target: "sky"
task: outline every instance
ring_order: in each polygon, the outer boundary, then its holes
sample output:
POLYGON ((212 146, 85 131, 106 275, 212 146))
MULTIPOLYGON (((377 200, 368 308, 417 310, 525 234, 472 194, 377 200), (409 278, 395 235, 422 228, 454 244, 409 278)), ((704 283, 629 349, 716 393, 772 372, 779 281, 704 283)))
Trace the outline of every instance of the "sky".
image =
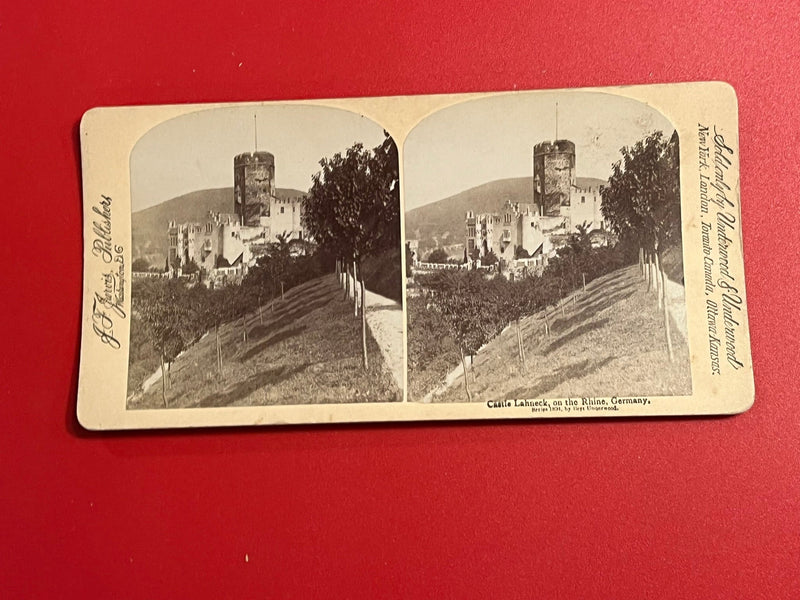
POLYGON ((275 157, 276 187, 307 191, 311 185, 311 177, 320 170, 319 160, 345 150, 355 142, 362 142, 366 148, 372 148, 384 141, 383 127, 355 113, 327 107, 290 105, 267 105, 206 109, 169 120, 151 129, 137 142, 131 154, 131 205, 134 212, 196 190, 233 186, 233 159, 236 154, 254 151, 254 113, 257 117, 258 150, 271 152, 275 157))
POLYGON ((660 112, 638 101, 614 95, 595 92, 570 92, 548 93, 537 92, 505 95, 469 101, 432 114, 415 127, 406 138, 403 151, 404 168, 403 175, 405 210, 410 210, 493 180, 513 177, 532 176, 532 151, 535 144, 556 139, 556 103, 558 103, 558 138, 572 140, 576 146, 576 176, 608 179, 613 163, 620 158, 619 148, 632 145, 652 131, 661 130, 668 138, 675 128, 660 112))

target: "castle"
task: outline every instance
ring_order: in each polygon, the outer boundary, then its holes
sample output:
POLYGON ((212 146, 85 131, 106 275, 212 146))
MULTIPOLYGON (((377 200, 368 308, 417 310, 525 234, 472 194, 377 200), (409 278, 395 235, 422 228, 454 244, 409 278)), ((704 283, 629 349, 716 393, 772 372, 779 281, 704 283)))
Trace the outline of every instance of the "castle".
POLYGON ((576 227, 585 224, 595 246, 607 243, 606 227, 601 210, 603 185, 579 186, 575 171, 575 144, 567 139, 537 143, 533 150, 533 177, 532 204, 511 203, 508 199, 500 212, 476 214, 470 210, 466 215, 466 252, 469 257, 483 257, 491 252, 499 259, 501 268, 515 260, 522 260, 533 266, 543 266, 559 247, 565 244, 570 234, 576 232, 576 227))
POLYGON ((189 264, 194 263, 199 268, 201 280, 208 282, 222 282, 243 276, 269 248, 281 235, 290 243, 290 251, 296 254, 303 252, 308 238, 302 224, 303 204, 304 196, 278 196, 275 185, 275 157, 269 152, 257 151, 234 156, 233 213, 209 213, 205 222, 169 223, 169 264, 176 274, 186 271, 189 264))

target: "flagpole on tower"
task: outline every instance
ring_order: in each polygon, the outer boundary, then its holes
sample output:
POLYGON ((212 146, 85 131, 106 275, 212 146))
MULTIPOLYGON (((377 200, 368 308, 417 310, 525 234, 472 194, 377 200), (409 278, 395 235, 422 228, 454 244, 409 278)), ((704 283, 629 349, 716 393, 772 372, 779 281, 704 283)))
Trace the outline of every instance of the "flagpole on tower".
POLYGON ((254 152, 257 152, 258 145, 257 142, 257 117, 255 113, 254 116, 254 152))
POLYGON ((556 102, 555 105, 555 139, 557 142, 558 138, 558 102, 556 102))

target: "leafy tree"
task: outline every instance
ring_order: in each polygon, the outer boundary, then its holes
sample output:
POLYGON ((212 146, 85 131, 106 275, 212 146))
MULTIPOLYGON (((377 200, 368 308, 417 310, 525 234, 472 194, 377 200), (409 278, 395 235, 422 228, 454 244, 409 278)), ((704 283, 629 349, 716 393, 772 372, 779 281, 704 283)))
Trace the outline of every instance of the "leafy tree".
POLYGON ((248 340, 247 319, 247 315, 253 308, 255 302, 253 290, 250 286, 244 285, 230 286, 231 297, 229 298, 233 312, 240 321, 242 326, 242 341, 246 344, 248 340))
POLYGON ((466 356, 475 354, 499 329, 495 309, 498 300, 497 295, 491 284, 478 272, 443 271, 429 276, 424 281, 424 285, 429 291, 429 302, 441 315, 450 333, 458 348, 464 374, 465 391, 468 401, 472 401, 472 393, 469 384, 466 356))
POLYGON ((485 254, 481 259, 481 264, 484 265, 489 266, 493 265, 498 264, 499 260, 493 250, 489 250, 489 252, 485 254))
POLYGON ((133 309, 141 320, 145 331, 153 347, 159 354, 162 376, 162 398, 165 409, 167 405, 166 392, 169 385, 169 365, 193 337, 193 330, 196 326, 196 313, 186 306, 187 290, 182 282, 175 280, 147 281, 137 289, 138 293, 133 298, 133 309))
POLYGON ((269 243, 266 247, 265 253, 257 259, 257 266, 248 273, 248 277, 253 281, 259 289, 256 296, 276 298, 279 290, 282 300, 285 285, 293 262, 290 252, 290 242, 287 234, 277 234, 275 241, 269 243))
POLYGON ((198 273, 200 269, 193 257, 190 261, 183 265, 182 269, 182 273, 186 275, 190 275, 196 273, 198 273))
POLYGON ((431 263, 446 264, 449 260, 449 256, 446 251, 440 248, 436 248, 427 256, 426 262, 431 263))
POLYGON ((337 152, 332 158, 323 158, 320 162, 322 170, 313 176, 311 189, 304 201, 303 222, 313 238, 321 245, 332 249, 334 254, 357 261, 375 251, 397 246, 399 238, 399 181, 396 144, 387 133, 384 142, 372 151, 366 150, 361 143, 356 143, 342 154, 337 152))
POLYGON ((603 204, 603 215, 620 238, 633 237, 640 245, 640 255, 646 258, 647 266, 648 288, 653 280, 654 271, 659 271, 661 279, 661 294, 658 303, 663 306, 667 345, 669 356, 673 360, 669 318, 666 305, 663 253, 668 246, 680 240, 680 210, 679 145, 677 132, 667 141, 662 132, 654 132, 632 146, 621 148, 622 158, 613 165, 609 184, 602 190, 603 204))
POLYGON ((370 152, 358 142, 344 152, 320 161, 321 171, 313 176, 311 189, 304 200, 303 223, 315 241, 333 255, 338 256, 346 263, 352 263, 357 275, 361 276, 362 348, 363 366, 367 368, 365 301, 364 284, 361 261, 367 256, 399 244, 399 171, 396 145, 387 133, 384 142, 370 152))
POLYGON ((521 326, 521 318, 533 314, 539 310, 541 297, 539 293, 539 278, 527 277, 511 282, 500 276, 492 281, 497 289, 497 309, 500 314, 500 320, 503 326, 508 323, 514 323, 518 345, 518 359, 523 370, 527 370, 527 365, 524 341, 521 326))
POLYGON ((141 257, 136 259, 132 263, 132 268, 131 266, 133 272, 146 272, 150 270, 150 264, 145 258, 141 257))
POLYGON ((235 314, 232 297, 235 292, 235 288, 231 287, 225 287, 218 289, 209 291, 204 304, 202 316, 203 321, 209 329, 213 327, 215 336, 215 341, 217 364, 217 373, 221 376, 223 372, 223 361, 221 341, 219 333, 219 329, 222 324, 234 318, 235 314))

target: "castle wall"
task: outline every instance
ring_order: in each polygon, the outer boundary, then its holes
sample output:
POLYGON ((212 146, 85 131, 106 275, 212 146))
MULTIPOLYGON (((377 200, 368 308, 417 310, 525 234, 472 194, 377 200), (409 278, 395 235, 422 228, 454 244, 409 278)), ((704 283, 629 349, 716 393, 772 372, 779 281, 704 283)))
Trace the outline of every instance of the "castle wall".
POLYGON ((576 227, 586 222, 590 231, 594 229, 599 229, 603 227, 603 218, 601 210, 602 200, 599 187, 586 188, 584 189, 575 187, 571 190, 570 213, 571 231, 574 232, 576 227))
MULTIPOLYGON (((217 256, 225 256, 225 229, 237 224, 238 218, 234 215, 209 214, 208 220, 204 223, 185 223, 181 224, 171 223, 168 234, 170 239, 170 246, 169 257, 171 266, 178 258, 182 267, 193 261, 201 268, 207 271, 216 268, 217 256)), ((236 251, 229 245, 228 254, 236 251)))
POLYGON ((544 242, 545 238, 542 233, 539 217, 533 214, 523 214, 520 220, 520 245, 530 254, 534 253, 538 248, 544 242))
POLYGON ((289 239, 302 239, 302 225, 301 221, 302 213, 302 197, 295 197, 286 199, 273 199, 271 204, 270 217, 271 236, 274 240, 279 234, 286 234, 289 239))

